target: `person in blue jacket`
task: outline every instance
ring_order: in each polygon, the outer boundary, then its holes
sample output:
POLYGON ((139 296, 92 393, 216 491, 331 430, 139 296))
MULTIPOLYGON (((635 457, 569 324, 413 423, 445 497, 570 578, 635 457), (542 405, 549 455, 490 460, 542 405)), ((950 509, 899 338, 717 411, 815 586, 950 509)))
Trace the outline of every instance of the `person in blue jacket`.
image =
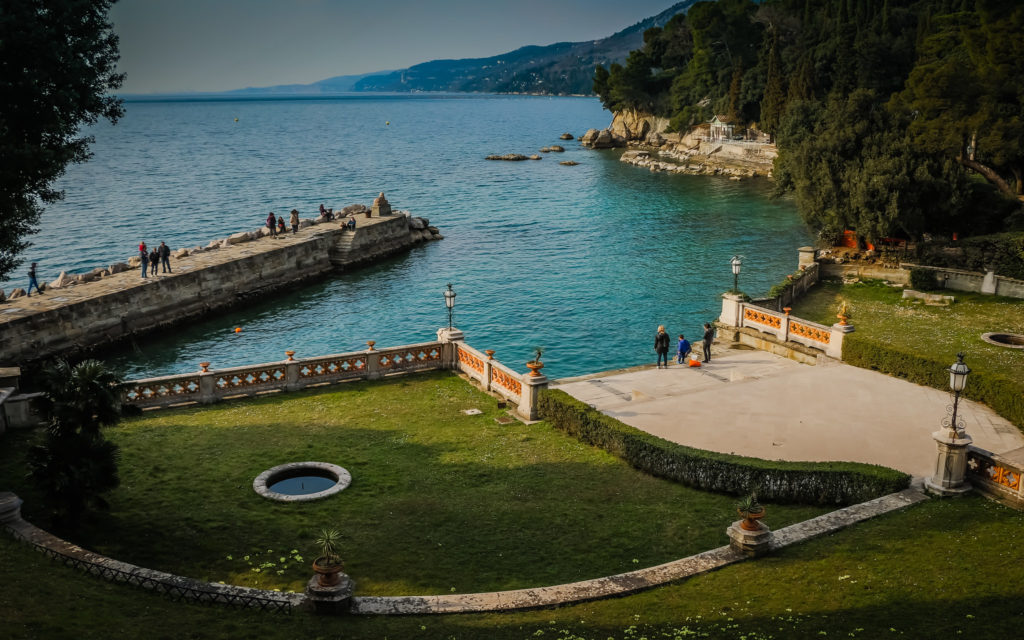
POLYGON ((677 361, 679 364, 683 364, 685 359, 690 353, 692 349, 690 343, 686 340, 684 335, 680 334, 679 337, 677 347, 677 361))

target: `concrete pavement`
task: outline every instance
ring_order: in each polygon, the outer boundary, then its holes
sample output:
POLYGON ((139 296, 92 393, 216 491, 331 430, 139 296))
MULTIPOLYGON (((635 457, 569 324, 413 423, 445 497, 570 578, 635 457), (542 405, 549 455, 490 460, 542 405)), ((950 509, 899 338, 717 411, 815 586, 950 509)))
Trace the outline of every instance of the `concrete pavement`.
MULTIPOLYGON (((936 457, 936 444, 930 435, 939 428, 951 399, 948 393, 826 359, 813 367, 760 351, 732 349, 716 350, 712 362, 698 369, 672 364, 669 369, 642 368, 556 381, 553 386, 628 424, 674 442, 702 449, 768 459, 803 461, 852 461, 879 464, 919 476, 931 476, 936 457)), ((961 400, 959 407, 975 445, 993 452, 1024 460, 1024 433, 980 403, 961 400)))

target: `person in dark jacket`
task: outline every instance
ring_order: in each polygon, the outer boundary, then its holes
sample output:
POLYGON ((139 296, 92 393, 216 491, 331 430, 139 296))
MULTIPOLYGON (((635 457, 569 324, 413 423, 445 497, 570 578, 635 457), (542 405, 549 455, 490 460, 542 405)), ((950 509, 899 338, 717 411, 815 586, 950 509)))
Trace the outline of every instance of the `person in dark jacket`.
POLYGON ((715 335, 715 331, 709 322, 704 324, 703 345, 703 352, 704 358, 703 362, 707 363, 711 361, 711 346, 714 340, 715 335))
POLYGON ((161 242, 158 250, 163 273, 171 273, 171 269, 169 261, 170 252, 170 248, 165 242, 161 242))
POLYGON ((270 212, 266 220, 266 225, 270 231, 270 235, 275 238, 277 237, 276 228, 277 230, 277 218, 273 212, 270 212))
POLYGON ((160 261, 160 255, 158 249, 159 248, 155 248, 149 253, 150 271, 153 276, 157 275, 160 261))
POLYGON ((30 281, 28 286, 27 295, 30 298, 33 286, 36 288, 37 294, 41 294, 43 293, 38 284, 36 271, 37 269, 37 263, 33 262, 29 271, 28 274, 30 281))
POLYGON ((663 325, 658 327, 658 332, 656 335, 654 347, 658 357, 657 367, 661 368, 663 361, 665 368, 668 368, 668 354, 670 343, 670 338, 663 325))
POLYGON ((286 231, 286 226, 284 220, 282 216, 277 216, 277 231, 279 235, 283 235, 286 231))

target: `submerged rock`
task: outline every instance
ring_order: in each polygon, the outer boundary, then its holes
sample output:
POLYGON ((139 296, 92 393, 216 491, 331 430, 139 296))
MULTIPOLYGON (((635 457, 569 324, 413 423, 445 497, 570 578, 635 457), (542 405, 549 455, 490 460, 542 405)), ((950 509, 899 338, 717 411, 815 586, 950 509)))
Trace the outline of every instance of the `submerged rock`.
POLYGON ((563 133, 560 137, 561 140, 573 140, 575 136, 567 132, 563 133))
POLYGON ((527 156, 520 154, 513 154, 509 154, 499 155, 489 155, 484 159, 491 160, 518 161, 522 161, 527 159, 527 156))

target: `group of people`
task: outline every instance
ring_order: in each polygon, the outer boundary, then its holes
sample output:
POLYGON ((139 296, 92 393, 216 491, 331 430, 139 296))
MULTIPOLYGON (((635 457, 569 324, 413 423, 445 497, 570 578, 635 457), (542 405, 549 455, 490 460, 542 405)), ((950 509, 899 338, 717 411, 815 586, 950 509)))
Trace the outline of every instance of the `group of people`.
MULTIPOLYGON (((287 229, 284 218, 280 216, 276 216, 273 211, 267 215, 266 224, 270 231, 270 235, 275 238, 286 233, 287 229)), ((293 234, 296 234, 299 229, 300 221, 300 215, 298 209, 291 209, 289 223, 293 234)), ((321 203, 319 209, 321 221, 328 221, 336 219, 332 208, 328 209, 321 203)), ((351 230, 355 230, 356 222, 353 215, 342 225, 351 230)))
POLYGON ((158 246, 149 251, 145 242, 140 242, 138 249, 141 263, 141 278, 147 278, 147 270, 151 275, 156 276, 160 267, 162 266, 162 273, 170 273, 172 272, 169 260, 170 254, 170 247, 163 242, 158 246))
MULTIPOLYGON (((655 339, 654 348, 658 358, 657 368, 668 367, 668 356, 671 339, 664 326, 660 324, 655 339)), ((715 331, 709 322, 703 324, 703 363, 711 363, 711 346, 715 337, 715 331)), ((692 346, 683 334, 679 334, 677 345, 677 363, 682 364, 692 354, 692 346)))

